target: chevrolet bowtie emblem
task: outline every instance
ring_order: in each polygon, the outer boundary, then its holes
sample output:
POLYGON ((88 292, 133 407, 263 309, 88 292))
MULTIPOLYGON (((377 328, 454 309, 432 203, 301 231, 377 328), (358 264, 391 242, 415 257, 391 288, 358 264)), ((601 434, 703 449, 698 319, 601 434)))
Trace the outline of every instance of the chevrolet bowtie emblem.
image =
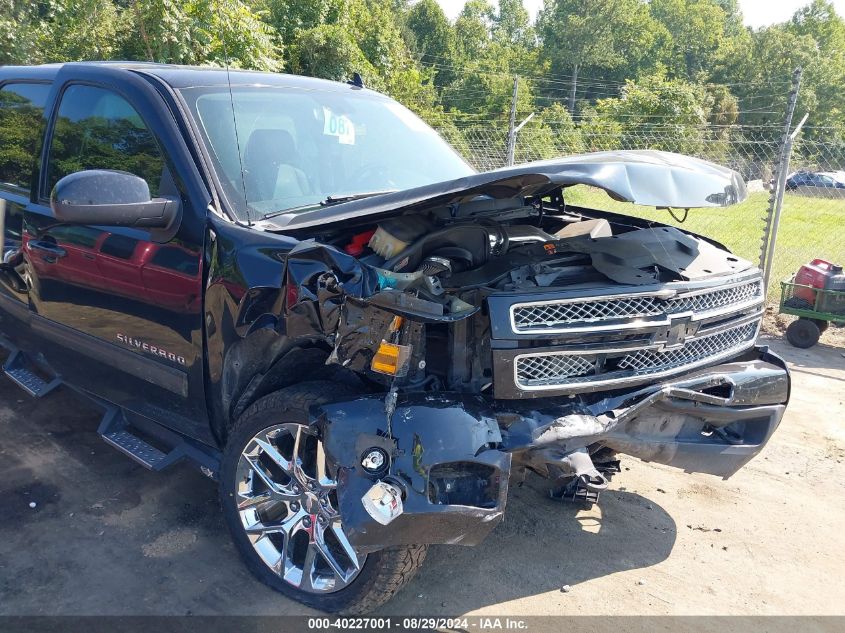
POLYGON ((681 317, 671 318, 668 326, 663 327, 655 333, 652 339, 653 343, 658 345, 660 350, 667 350, 679 348, 685 344, 688 337, 692 336, 697 332, 698 324, 693 322, 691 315, 681 317))

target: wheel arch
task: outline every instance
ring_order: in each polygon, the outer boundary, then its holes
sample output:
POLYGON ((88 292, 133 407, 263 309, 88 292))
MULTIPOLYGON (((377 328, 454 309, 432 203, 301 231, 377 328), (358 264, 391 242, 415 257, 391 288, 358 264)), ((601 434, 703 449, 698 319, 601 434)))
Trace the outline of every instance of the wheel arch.
POLYGON ((224 361, 221 385, 221 394, 226 417, 223 438, 224 443, 234 423, 254 402, 271 393, 302 382, 323 381, 341 382, 355 388, 364 389, 362 382, 355 373, 335 364, 326 364, 332 348, 325 341, 311 338, 295 341, 285 340, 272 330, 265 329, 232 345, 224 361))
POLYGON ((245 386, 238 396, 233 400, 230 420, 236 419, 254 402, 262 397, 280 389, 302 382, 329 380, 339 380, 356 387, 360 382, 354 373, 334 365, 326 365, 331 348, 309 340, 300 345, 295 345, 281 354, 272 361, 266 371, 253 374, 246 382, 245 386))

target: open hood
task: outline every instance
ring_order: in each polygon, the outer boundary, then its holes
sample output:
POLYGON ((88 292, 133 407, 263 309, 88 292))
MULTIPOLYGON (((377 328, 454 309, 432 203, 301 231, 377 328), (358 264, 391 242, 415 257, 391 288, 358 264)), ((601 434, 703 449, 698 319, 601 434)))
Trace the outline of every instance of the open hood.
POLYGON ((582 184, 604 189, 613 199, 649 206, 680 208, 721 207, 741 202, 746 196, 745 182, 737 172, 700 159, 674 153, 650 150, 630 150, 590 153, 509 167, 442 182, 323 207, 312 211, 284 214, 273 217, 269 222, 280 228, 301 228, 392 211, 458 205, 454 214, 460 216, 460 204, 480 196, 502 199, 545 195, 558 188, 582 184))

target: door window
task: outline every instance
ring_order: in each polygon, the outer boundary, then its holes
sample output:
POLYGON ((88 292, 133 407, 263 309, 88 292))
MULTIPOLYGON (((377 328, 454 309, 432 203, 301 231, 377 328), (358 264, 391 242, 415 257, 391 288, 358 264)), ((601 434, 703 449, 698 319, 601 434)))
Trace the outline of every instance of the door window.
POLYGON ((166 167, 162 154, 151 132, 146 126, 137 111, 120 95, 102 88, 84 85, 72 85, 65 90, 59 106, 51 143, 47 171, 47 195, 62 177, 78 171, 93 169, 117 170, 130 172, 146 180, 152 196, 157 196, 166 167))
POLYGON ((49 84, 27 83, 9 83, 0 88, 0 186, 29 190, 37 142, 41 128, 44 107, 51 88, 49 84))
POLYGON ((101 247, 101 253, 107 255, 120 259, 130 260, 139 241, 132 238, 117 234, 112 234, 104 241, 101 247))
POLYGON ((61 243, 90 249, 94 248, 99 237, 102 233, 100 230, 85 226, 63 225, 60 225, 49 228, 49 234, 61 243))
POLYGON ((151 264, 159 267, 168 269, 192 276, 196 276, 199 271, 199 264, 197 256, 177 247, 167 246, 163 246, 157 250, 152 259, 151 264))

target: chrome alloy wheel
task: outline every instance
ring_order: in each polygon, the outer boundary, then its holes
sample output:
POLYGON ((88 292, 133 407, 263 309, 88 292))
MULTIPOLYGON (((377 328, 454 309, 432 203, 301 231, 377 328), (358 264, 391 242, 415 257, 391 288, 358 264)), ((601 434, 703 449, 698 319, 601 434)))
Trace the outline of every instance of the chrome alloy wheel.
POLYGON ((323 594, 338 591, 353 581, 364 564, 365 556, 357 554, 344 533, 337 507, 336 481, 329 476, 322 442, 301 424, 281 424, 264 429, 247 443, 239 458, 235 491, 241 524, 258 555, 269 568, 293 587, 309 593, 323 594))

